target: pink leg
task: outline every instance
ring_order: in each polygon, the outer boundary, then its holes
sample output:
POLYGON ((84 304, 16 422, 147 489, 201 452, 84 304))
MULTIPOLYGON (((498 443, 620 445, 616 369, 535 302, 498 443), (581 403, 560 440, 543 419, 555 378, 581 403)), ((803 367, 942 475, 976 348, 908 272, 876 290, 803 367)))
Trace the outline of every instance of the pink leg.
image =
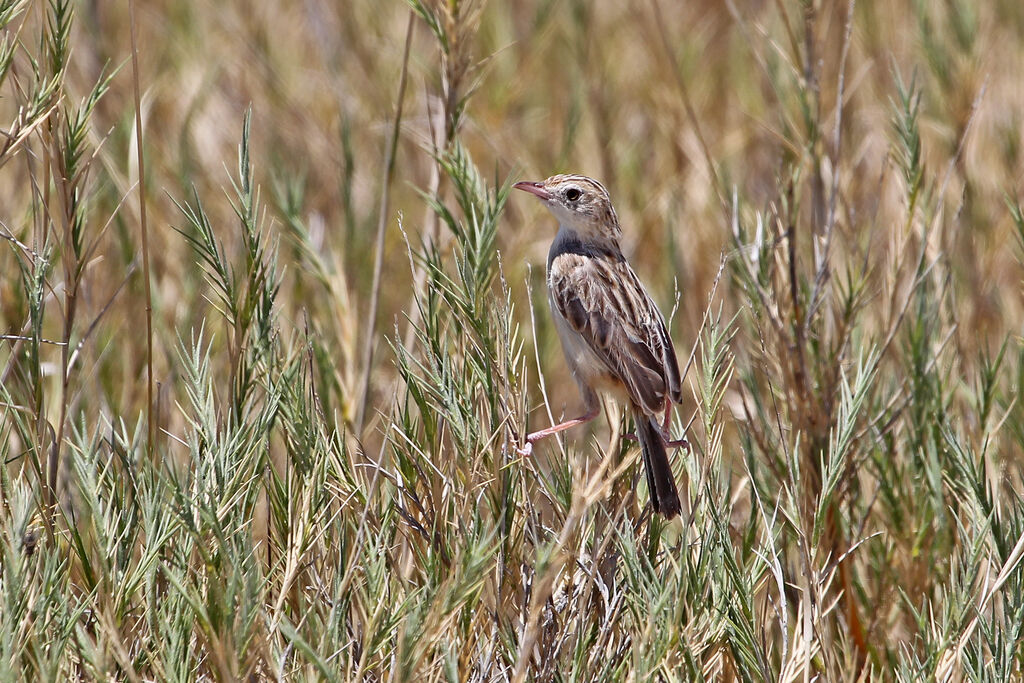
POLYGON ((689 448, 688 442, 684 437, 674 441, 670 437, 670 433, 672 410, 672 401, 666 393, 665 400, 665 417, 662 428, 662 434, 666 447, 682 447, 689 448))
POLYGON ((524 446, 518 450, 523 456, 529 456, 532 452, 532 447, 533 443, 542 439, 570 428, 584 424, 592 420, 598 416, 600 412, 600 404, 589 409, 587 413, 582 416, 561 423, 539 431, 528 434, 524 446))

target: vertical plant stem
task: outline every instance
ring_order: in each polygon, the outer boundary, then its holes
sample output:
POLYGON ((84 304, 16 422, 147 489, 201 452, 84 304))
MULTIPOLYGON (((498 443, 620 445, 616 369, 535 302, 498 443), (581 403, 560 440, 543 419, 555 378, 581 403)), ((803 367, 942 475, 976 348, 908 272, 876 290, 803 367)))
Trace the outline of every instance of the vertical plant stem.
POLYGON ((145 173, 143 143, 140 85, 136 28, 135 0, 129 0, 134 105, 135 109, 138 176, 139 210, 142 244, 143 274, 146 304, 145 309, 146 319, 147 381, 147 453, 152 457, 154 451, 155 433, 153 386, 153 351, 151 279, 146 205, 145 173))
POLYGON ((368 396, 374 349, 374 340, 376 332, 376 318, 379 298, 385 236, 388 217, 391 184, 392 184, 406 88, 411 44, 413 38, 415 22, 415 12, 410 10, 405 40, 404 51, 395 112, 392 128, 386 151, 375 245, 375 257, 362 367, 361 376, 361 385, 354 424, 356 435, 360 434, 363 427, 368 396))
POLYGON ((658 0, 651 0, 655 17, 655 23, 662 46, 673 76, 681 95, 685 110, 701 149, 704 159, 709 179, 712 184, 728 225, 730 214, 730 204, 717 171, 708 145, 704 136, 690 96, 689 90, 675 55, 661 8, 658 0))

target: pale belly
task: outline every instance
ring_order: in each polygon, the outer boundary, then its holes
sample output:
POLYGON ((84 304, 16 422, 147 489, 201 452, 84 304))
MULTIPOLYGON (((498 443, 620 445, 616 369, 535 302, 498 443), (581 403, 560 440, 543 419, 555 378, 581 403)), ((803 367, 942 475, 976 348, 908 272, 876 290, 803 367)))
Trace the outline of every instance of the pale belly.
POLYGON ((549 304, 568 367, 581 388, 588 387, 601 393, 608 394, 621 401, 629 401, 628 392, 625 385, 609 369, 603 360, 596 354, 582 337, 571 328, 549 297, 549 304))

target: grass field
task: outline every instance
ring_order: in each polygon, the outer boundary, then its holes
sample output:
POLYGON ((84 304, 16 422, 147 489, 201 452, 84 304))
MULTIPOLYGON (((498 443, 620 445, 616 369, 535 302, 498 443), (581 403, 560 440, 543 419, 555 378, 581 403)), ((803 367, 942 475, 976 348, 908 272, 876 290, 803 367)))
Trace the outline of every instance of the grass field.
POLYGON ((0 680, 646 681, 650 680, 1005 681, 1024 676, 1024 342, 1024 5, 1018 0, 725 0, 635 0, 247 2, 0 0, 0 457, 0 680), (521 437, 580 409, 548 312, 543 269, 555 221, 510 183, 565 171, 589 174, 608 186, 625 230, 624 250, 668 318, 686 376, 685 399, 672 428, 693 446, 672 454, 686 514, 670 524, 651 515, 638 453, 619 408, 520 457, 521 437))

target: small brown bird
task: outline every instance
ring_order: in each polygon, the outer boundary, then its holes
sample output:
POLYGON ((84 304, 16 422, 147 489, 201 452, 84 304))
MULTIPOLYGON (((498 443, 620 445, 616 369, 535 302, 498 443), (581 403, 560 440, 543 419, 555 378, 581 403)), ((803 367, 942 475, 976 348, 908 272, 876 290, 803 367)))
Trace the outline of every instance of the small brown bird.
POLYGON ((537 196, 559 221, 559 229, 548 254, 547 279, 550 306, 568 365, 580 389, 585 408, 585 415, 528 435, 523 451, 529 454, 535 441, 593 419, 600 413, 599 391, 629 402, 642 451, 653 509, 668 519, 680 514, 681 504, 665 447, 686 444, 685 439, 674 443, 667 438, 672 402, 681 403, 681 378, 674 348, 661 314, 621 252, 619 223, 608 193, 599 182, 581 175, 555 175, 541 182, 518 182, 514 187, 537 196), (665 410, 664 428, 659 424, 656 416, 665 410))

